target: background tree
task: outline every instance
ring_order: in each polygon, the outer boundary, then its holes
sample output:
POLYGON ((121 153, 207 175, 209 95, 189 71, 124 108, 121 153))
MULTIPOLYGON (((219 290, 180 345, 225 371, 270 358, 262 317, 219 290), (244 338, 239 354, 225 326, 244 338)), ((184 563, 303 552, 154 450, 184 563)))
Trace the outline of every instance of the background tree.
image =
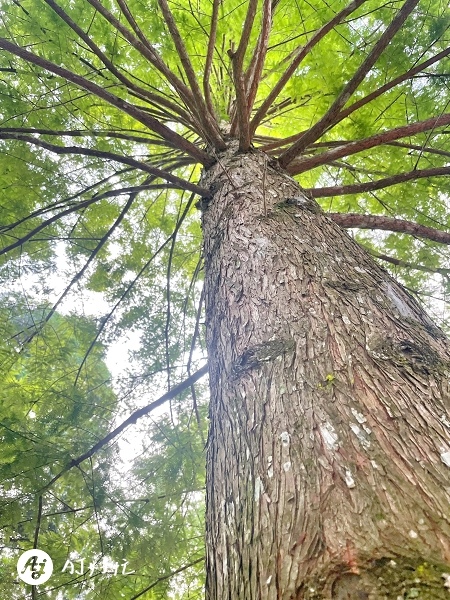
MULTIPOLYGON (((48 269, 61 242, 71 269, 68 283, 34 334, 43 336, 57 308, 80 286, 103 292, 110 303, 81 362, 79 374, 98 342, 124 329, 142 334, 142 348, 135 356, 135 367, 145 363, 147 385, 165 385, 169 397, 191 388, 194 419, 201 433, 202 421, 193 384, 203 373, 197 349, 203 349, 202 313, 204 301, 212 398, 207 481, 207 593, 210 598, 414 597, 441 598, 447 594, 448 480, 449 453, 448 342, 415 300, 362 250, 362 246, 390 269, 435 313, 444 309, 430 301, 436 296, 445 300, 448 284, 448 102, 449 7, 437 1, 309 3, 285 1, 187 3, 115 1, 59 2, 44 0, 3 4, 2 63, 2 186, 9 201, 2 202, 3 277, 9 281, 33 263, 48 269), (378 232, 356 234, 353 242, 337 225, 378 232), (204 215, 202 233, 195 203, 204 215), (204 242, 205 276, 201 248, 201 232, 204 242)), ((173 427, 183 422, 181 414, 172 416, 173 427)))

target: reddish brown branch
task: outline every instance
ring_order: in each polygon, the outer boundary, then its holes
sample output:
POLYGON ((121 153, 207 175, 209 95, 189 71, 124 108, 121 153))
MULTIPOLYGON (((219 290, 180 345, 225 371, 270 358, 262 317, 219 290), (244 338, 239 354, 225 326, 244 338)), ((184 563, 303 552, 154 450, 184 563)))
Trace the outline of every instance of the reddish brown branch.
POLYGON ((217 30, 219 7, 222 0, 213 0, 213 4, 210 30, 208 38, 208 45, 205 63, 203 82, 203 87, 206 103, 209 110, 213 116, 215 113, 211 97, 210 78, 214 51, 217 35, 217 30))
POLYGON ((251 124, 251 133, 253 135, 259 125, 266 115, 268 110, 281 92, 291 77, 302 61, 309 53, 332 29, 360 6, 367 0, 354 0, 348 6, 338 13, 329 22, 319 29, 307 43, 303 46, 299 46, 294 52, 294 59, 259 108, 253 118, 251 124))
POLYGON ((439 167, 427 169, 418 170, 402 173, 386 178, 375 181, 343 186, 317 188, 309 188, 303 189, 307 194, 315 198, 324 197, 363 193, 381 189, 408 181, 413 180, 438 176, 446 176, 450 174, 450 167, 439 167))
POLYGON ((420 0, 407 0, 403 6, 386 29, 374 46, 372 50, 350 80, 345 86, 341 93, 324 116, 314 125, 296 142, 282 154, 279 159, 281 166, 285 168, 312 143, 318 139, 333 123, 339 113, 359 86, 385 49, 420 0))
POLYGON ((340 112, 333 125, 341 121, 356 110, 367 104, 398 85, 411 78, 418 73, 422 71, 450 54, 450 47, 449 47, 426 61, 412 68, 403 74, 384 85, 348 107, 348 108, 340 112))
POLYGON ((209 165, 214 161, 210 156, 190 142, 137 107, 116 96, 110 92, 85 78, 53 63, 3 38, 0 38, 0 47, 25 60, 57 75, 100 98, 136 119, 180 150, 184 151, 204 165, 209 165))
POLYGON ((149 41, 145 39, 145 42, 138 38, 130 31, 98 0, 87 0, 114 28, 122 34, 124 38, 162 74, 178 93, 180 97, 188 108, 195 113, 195 101, 192 92, 189 87, 172 72, 149 41))
POLYGON ((209 114, 208 108, 205 103, 192 65, 184 43, 166 0, 158 0, 159 5, 165 22, 168 28, 176 49, 179 58, 191 87, 193 99, 198 119, 202 125, 207 137, 217 150, 224 150, 226 146, 213 115, 209 114))
MULTIPOLYGON (((247 91, 247 113, 250 117, 258 87, 260 81, 268 46, 270 32, 272 24, 272 16, 273 0, 264 0, 263 9, 263 14, 260 34, 258 39, 257 46, 252 58, 249 66, 244 76, 245 88, 247 91)), ((252 138, 252 133, 250 130, 250 135, 252 138)))
POLYGON ((368 215, 352 213, 327 213, 327 216, 342 227, 346 228, 375 229, 383 230, 408 234, 449 245, 450 243, 450 232, 440 230, 408 221, 380 215, 368 215))
POLYGON ((249 114, 247 108, 247 95, 245 85, 243 69, 243 64, 250 37, 257 8, 258 0, 250 0, 239 44, 236 52, 228 51, 229 55, 232 61, 233 77, 236 96, 236 115, 231 124, 231 132, 234 133, 238 124, 239 130, 239 146, 241 151, 248 151, 251 141, 249 125, 249 114))
POLYGON ((380 145, 386 144, 400 138, 431 130, 450 124, 450 112, 437 117, 433 117, 429 119, 383 132, 370 137, 348 143, 312 157, 298 158, 289 165, 288 170, 290 174, 299 174, 321 165, 326 164, 337 159, 364 151, 380 145))
POLYGON ((67 25, 82 39, 95 55, 105 66, 110 72, 113 75, 139 98, 144 100, 155 106, 167 108, 175 114, 180 116, 184 122, 190 125, 196 130, 195 124, 191 119, 188 113, 175 104, 171 102, 164 96, 150 92, 136 85, 121 73, 86 33, 71 18, 54 0, 44 0, 67 25))

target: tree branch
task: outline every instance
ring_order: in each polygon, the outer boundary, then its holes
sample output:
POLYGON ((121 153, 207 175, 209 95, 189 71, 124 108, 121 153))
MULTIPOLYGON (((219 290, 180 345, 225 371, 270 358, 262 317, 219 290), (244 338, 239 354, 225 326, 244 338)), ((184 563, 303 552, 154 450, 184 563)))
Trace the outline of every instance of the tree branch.
POLYGON ((334 125, 341 121, 355 111, 398 85, 411 78, 421 71, 449 55, 450 53, 450 47, 449 47, 426 61, 412 68, 403 74, 384 85, 348 107, 348 108, 340 112, 332 124, 334 125))
POLYGON ((326 24, 319 29, 304 46, 299 46, 293 53, 294 59, 258 109, 253 118, 251 124, 251 133, 254 134, 258 126, 264 118, 268 110, 290 79, 292 75, 298 67, 302 61, 317 44, 338 24, 367 0, 353 0, 348 6, 338 13, 326 24))
POLYGON ((450 232, 440 230, 405 220, 379 215, 368 215, 352 213, 327 213, 327 216, 342 227, 347 228, 372 229, 377 229, 408 234, 445 244, 450 246, 450 232))
POLYGON ((215 111, 213 105, 211 96, 210 77, 217 34, 218 17, 219 9, 222 0, 213 0, 213 6, 212 11, 210 32, 208 38, 208 45, 205 63, 203 82, 203 87, 206 104, 211 114, 215 116, 215 111))
POLYGON ((196 130, 195 123, 191 121, 189 114, 178 106, 170 101, 164 96, 152 93, 136 85, 121 73, 93 41, 70 17, 54 0, 44 0, 67 25, 84 41, 94 54, 105 66, 110 72, 113 75, 129 89, 134 92, 136 96, 156 106, 161 106, 169 109, 174 113, 182 118, 184 122, 190 125, 196 130))
POLYGON ((315 198, 345 195, 363 193, 381 189, 408 181, 413 180, 438 176, 445 176, 450 175, 450 167, 438 167, 428 169, 418 170, 402 173, 386 178, 375 181, 343 186, 316 188, 305 188, 304 191, 306 194, 315 198))
POLYGON ((288 172, 292 175, 299 174, 342 157, 352 155, 377 146, 391 142, 400 138, 435 129, 450 124, 450 112, 437 117, 433 117, 429 119, 383 132, 367 138, 348 143, 312 157, 306 157, 297 159, 288 165, 288 172))
MULTIPOLYGON (((250 63, 249 67, 244 75, 245 87, 247 94, 247 113, 250 117, 260 81, 267 51, 272 22, 272 11, 274 0, 264 0, 263 9, 263 14, 260 34, 258 40, 257 46, 250 63)), ((254 132, 250 126, 250 137, 252 138, 254 132)))
POLYGON ((241 151, 247 151, 250 147, 251 141, 249 125, 249 114, 247 108, 247 94, 244 81, 243 64, 250 37, 257 8, 258 0, 249 0, 246 16, 239 44, 236 53, 229 49, 228 53, 232 62, 233 75, 236 97, 236 114, 231 123, 231 133, 234 133, 238 124, 239 129, 239 147, 241 151))
POLYGON ((438 268, 433 268, 418 264, 409 262, 376 252, 366 247, 364 248, 374 257, 394 265, 430 273, 436 273, 448 277, 450 273, 450 269, 438 268))
POLYGON ((185 46, 167 2, 167 0, 157 0, 175 46, 177 53, 187 77, 192 91, 197 114, 210 143, 218 150, 224 150, 226 146, 213 116, 209 112, 204 100, 193 68, 185 46))
POLYGON ((136 600, 153 588, 162 581, 170 578, 201 562, 205 562, 205 556, 203 556, 198 559, 173 571, 170 573, 160 577, 146 588, 142 590, 137 594, 130 598, 130 600, 136 600))
POLYGON ((22 48, 3 38, 0 38, 0 47, 17 56, 27 61, 53 73, 88 91, 124 112, 128 114, 157 133, 164 139, 180 150, 184 151, 204 165, 211 165, 214 161, 209 155, 181 136, 149 115, 144 111, 120 98, 94 83, 29 51, 22 48))
POLYGON ((128 427, 133 424, 138 420, 166 402, 173 399, 178 395, 188 388, 202 377, 208 372, 208 365, 206 364, 181 383, 175 386, 169 391, 153 402, 135 411, 122 423, 83 454, 72 460, 54 477, 46 485, 41 491, 41 493, 49 488, 67 472, 80 464, 87 459, 91 457, 128 427))
POLYGON ((279 161, 281 166, 285 168, 301 153, 313 142, 320 138, 323 133, 332 125, 335 118, 361 83, 387 46, 398 31, 414 8, 418 4, 419 0, 406 0, 406 2, 397 14, 376 43, 372 50, 357 71, 346 85, 341 93, 324 116, 314 125, 296 142, 281 155, 279 161))
POLYGON ((208 195, 208 190, 191 183, 168 172, 151 166, 146 163, 119 154, 76 146, 59 146, 34 137, 13 133, 5 133, 0 130, 0 139, 12 139, 24 142, 41 147, 51 152, 62 155, 79 155, 92 156, 129 165, 142 171, 147 172, 157 177, 167 180, 176 187, 188 190, 202 196, 208 195))
POLYGON ((144 36, 137 37, 130 31, 107 9, 103 6, 99 0, 87 0, 113 27, 123 35, 126 40, 162 74, 178 93, 180 97, 194 115, 196 112, 196 104, 194 96, 190 88, 172 72, 162 59, 156 50, 144 36))

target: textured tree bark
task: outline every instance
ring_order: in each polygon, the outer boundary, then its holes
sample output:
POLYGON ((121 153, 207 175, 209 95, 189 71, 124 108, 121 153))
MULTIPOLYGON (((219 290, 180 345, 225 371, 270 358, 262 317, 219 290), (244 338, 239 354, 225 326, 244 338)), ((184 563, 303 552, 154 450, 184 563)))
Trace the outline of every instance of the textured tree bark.
POLYGON ((207 598, 211 600, 259 600, 425 598, 449 598, 450 578, 450 463, 449 342, 413 299, 299 188, 296 182, 260 152, 239 153, 234 143, 203 176, 202 186, 211 188, 211 196, 202 200, 204 241, 206 310, 211 399, 207 468, 207 598))

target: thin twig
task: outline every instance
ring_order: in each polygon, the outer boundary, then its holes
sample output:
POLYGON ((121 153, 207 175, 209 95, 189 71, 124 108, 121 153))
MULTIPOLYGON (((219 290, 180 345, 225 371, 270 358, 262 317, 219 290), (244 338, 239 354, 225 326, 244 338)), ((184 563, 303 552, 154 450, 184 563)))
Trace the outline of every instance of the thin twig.
POLYGON ((178 55, 192 90, 197 116, 209 140, 217 151, 224 150, 226 146, 213 115, 208 113, 209 111, 204 101, 197 79, 184 43, 169 7, 167 0, 157 0, 174 43, 178 55))
POLYGON ((37 138, 24 135, 11 133, 4 133, 0 130, 0 139, 14 139, 38 146, 60 155, 77 155, 92 156, 126 164, 135 168, 166 180, 178 187, 185 189, 203 196, 209 193, 207 190, 165 171, 123 155, 110 152, 96 150, 78 146, 61 146, 53 144, 37 138))

